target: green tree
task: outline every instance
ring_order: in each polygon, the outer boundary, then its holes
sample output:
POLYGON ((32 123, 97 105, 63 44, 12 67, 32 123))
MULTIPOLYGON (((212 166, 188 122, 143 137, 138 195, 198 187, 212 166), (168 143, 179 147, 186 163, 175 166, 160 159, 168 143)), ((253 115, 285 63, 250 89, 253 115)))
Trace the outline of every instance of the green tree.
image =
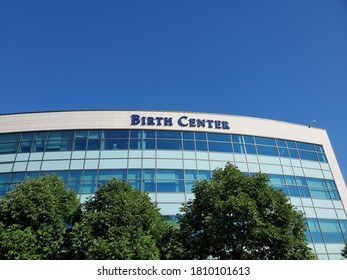
POLYGON ((345 243, 345 245, 341 252, 341 255, 345 258, 347 258, 347 243, 345 243))
POLYGON ((133 188, 127 183, 116 179, 112 179, 96 191, 95 196, 91 197, 84 205, 84 211, 82 221, 74 227, 73 250, 76 254, 76 259, 157 259, 161 258, 168 259, 172 258, 175 254, 177 243, 171 240, 171 228, 164 221, 160 214, 159 210, 155 204, 151 202, 147 194, 133 188))
POLYGON ((21 183, 12 191, 5 194, 0 201, 0 259, 69 259, 70 236, 71 230, 75 222, 79 219, 81 211, 79 202, 74 191, 65 191, 63 182, 55 175, 48 175, 35 179, 28 179, 21 183))
POLYGON ((315 258, 305 242, 305 223, 302 213, 295 210, 282 192, 274 190, 269 184, 269 178, 264 174, 259 173, 253 176, 245 176, 234 165, 229 164, 223 169, 217 169, 209 182, 205 180, 197 182, 193 189, 196 198, 182 208, 179 220, 181 231, 181 239, 185 253, 183 257, 189 259, 276 259, 311 259, 315 258))

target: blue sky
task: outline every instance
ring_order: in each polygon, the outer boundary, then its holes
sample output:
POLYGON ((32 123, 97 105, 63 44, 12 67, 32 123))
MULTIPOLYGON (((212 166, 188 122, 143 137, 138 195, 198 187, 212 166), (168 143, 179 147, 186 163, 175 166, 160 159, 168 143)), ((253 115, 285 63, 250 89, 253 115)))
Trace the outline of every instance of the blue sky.
POLYGON ((119 1, 63 0, 56 1, 36 0, 0 0, 0 92, 2 99, 0 106, 0 114, 16 112, 85 109, 142 109, 211 112, 267 118, 303 124, 308 124, 315 118, 318 126, 327 129, 343 174, 347 179, 347 151, 346 146, 347 109, 347 0, 245 0, 206 1, 174 0, 119 1))

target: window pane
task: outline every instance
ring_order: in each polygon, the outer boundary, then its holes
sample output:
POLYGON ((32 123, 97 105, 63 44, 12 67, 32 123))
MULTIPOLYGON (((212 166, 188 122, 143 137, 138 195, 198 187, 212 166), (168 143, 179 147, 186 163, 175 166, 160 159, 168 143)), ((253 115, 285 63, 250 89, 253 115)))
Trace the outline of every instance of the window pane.
POLYGON ((299 185, 306 186, 307 184, 305 177, 297 176, 296 177, 297 185, 299 185))
POLYGON ((326 164, 327 160, 327 159, 325 155, 323 154, 319 154, 321 153, 317 154, 318 158, 320 162, 325 162, 326 164))
POLYGON ((285 140, 280 139, 276 139, 277 145, 280 147, 287 147, 286 144, 285 140))
POLYGON ((206 133, 202 132, 195 132, 195 139, 198 140, 206 140, 206 133))
POLYGON ((299 186, 299 188, 298 186, 301 197, 309 197, 311 196, 309 192, 309 189, 307 187, 299 186))
POLYGON ((101 139, 89 139, 88 142, 88 148, 86 149, 91 150, 100 150, 101 139))
POLYGON ((129 130, 104 130, 104 137, 107 138, 129 138, 129 130))
POLYGON ((142 173, 141 169, 129 169, 128 172, 127 179, 130 180, 137 180, 141 179, 141 173, 142 173))
POLYGON ((188 180, 197 180, 197 171, 195 170, 185 170, 185 179, 188 180))
POLYGON ((293 141, 286 140, 287 146, 288 148, 292 148, 296 149, 296 143, 293 141))
POLYGON ((323 189, 319 189, 312 188, 308 189, 310 190, 311 196, 312 198, 323 199, 330 199, 330 196, 328 191, 323 189))
POLYGON ((98 139, 102 138, 102 130, 90 130, 89 133, 89 139, 98 139))
POLYGON ((246 147, 247 154, 254 154, 258 153, 256 151, 255 145, 247 144, 245 145, 246 147))
POLYGON ((237 143, 243 143, 243 140, 242 135, 233 134, 232 137, 232 142, 237 143))
POLYGON ((0 146, 0 153, 16 153, 17 151, 18 146, 18 142, 13 142, 15 143, 1 143, 0 146))
POLYGON ((300 158, 304 160, 310 160, 317 161, 317 157, 315 152, 313 152, 303 151, 299 150, 300 158))
POLYGON ((78 139, 86 139, 88 135, 88 131, 86 130, 78 130, 77 129, 75 138, 78 139))
POLYGON ((47 145, 46 151, 60 151, 61 141, 62 140, 57 141, 53 140, 48 140, 47 145))
POLYGON ((160 179, 171 179, 175 180, 180 179, 184 179, 183 172, 183 170, 174 170, 162 169, 158 169, 157 172, 157 178, 160 179))
POLYGON ((130 140, 130 149, 136 149, 141 150, 142 148, 142 140, 130 140))
POLYGON ((156 138, 156 131, 152 130, 144 130, 143 138, 156 138))
POLYGON ((227 142, 231 142, 230 135, 228 134, 209 133, 206 135, 208 136, 208 140, 211 141, 216 141, 227 142))
POLYGON ((315 151, 314 145, 306 143, 299 142, 295 143, 297 144, 297 148, 301 150, 304 150, 315 151))
POLYGON ((270 145, 275 146, 276 146, 276 142, 275 139, 271 138, 261 137, 255 137, 255 140, 256 144, 270 145))
POLYGON ((209 180, 211 179, 211 175, 210 171, 206 170, 207 171, 203 170, 198 170, 198 178, 199 180, 203 180, 204 179, 209 180))
POLYGON ((234 153, 245 153, 245 149, 244 144, 238 144, 234 143, 233 146, 234 149, 234 153))
POLYGON ((154 180, 143 180, 142 184, 143 190, 143 191, 148 192, 156 192, 156 184, 154 180))
POLYGON ((137 139, 142 139, 143 137, 143 131, 141 130, 131 130, 130 133, 130 138, 137 139))
POLYGON ((157 183, 157 191, 160 192, 184 192, 184 181, 182 180, 158 180, 157 183))
POLYGON ((277 156, 278 156, 278 152, 276 147, 263 146, 257 145, 257 148, 258 154, 262 155, 277 156))
POLYGON ((161 149, 178 150, 182 150, 182 144, 181 140, 159 140, 158 138, 157 143, 157 149, 161 149))
POLYGON ((286 184, 289 185, 296 185, 296 181, 294 176, 291 176, 287 175, 285 176, 286 184))
POLYGON ((307 185, 311 187, 315 187, 326 188, 326 183, 324 179, 314 178, 306 178, 307 184, 307 185))
POLYGON ((254 144, 254 137, 252 136, 248 136, 244 135, 243 137, 246 144, 247 143, 254 144))
POLYGON ((297 187, 295 186, 288 186, 287 189, 288 187, 289 195, 292 196, 299 196, 299 191, 297 187))
POLYGON ((215 142, 210 142, 208 143, 209 147, 209 151, 216 152, 232 152, 232 147, 231 143, 215 142))
POLYGON ((160 138, 177 139, 181 139, 181 132, 177 131, 157 131, 157 136, 158 140, 160 138))
POLYGON ((104 146, 105 150, 124 150, 128 149, 129 140, 127 139, 105 139, 104 142, 104 146))
POLYGON ((289 157, 289 153, 287 148, 278 147, 280 148, 278 148, 279 150, 279 156, 284 157, 289 157))
POLYGON ((78 151, 85 150, 86 150, 87 140, 80 140, 76 139, 75 141, 74 150, 78 151))
POLYGON ((143 145, 143 149, 156 149, 156 140, 152 139, 154 140, 146 140, 148 139, 144 140, 143 145))
POLYGON ((194 132, 182 132, 183 136, 183 139, 192 139, 193 141, 194 137, 194 132))
POLYGON ((291 158, 299 158, 299 154, 298 154, 297 150, 289 149, 289 153, 291 158))
POLYGON ((280 185, 284 185, 285 183, 285 179, 283 175, 270 174, 268 175, 269 177, 272 185, 273 184, 280 185))
POLYGON ((196 141, 196 150, 201 151, 207 151, 207 143, 203 141, 196 141))
POLYGON ((36 132, 26 132, 28 133, 23 133, 22 137, 22 141, 33 141, 35 133, 36 132))
POLYGON ((183 149, 186 150, 195 150, 195 145, 194 141, 184 140, 183 143, 183 149))
POLYGON ((15 142, 20 140, 21 133, 12 133, 10 134, 0 134, 0 143, 2 143, 15 142))

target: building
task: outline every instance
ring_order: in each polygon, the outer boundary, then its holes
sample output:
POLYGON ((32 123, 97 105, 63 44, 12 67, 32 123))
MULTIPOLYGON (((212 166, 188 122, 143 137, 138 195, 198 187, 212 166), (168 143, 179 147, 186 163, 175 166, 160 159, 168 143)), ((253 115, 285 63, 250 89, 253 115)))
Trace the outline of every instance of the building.
POLYGON ((269 174, 274 188, 283 190, 295 206, 306 214, 308 229, 306 234, 308 243, 318 255, 320 259, 341 259, 340 251, 347 240, 347 190, 326 131, 318 128, 271 120, 238 116, 180 112, 154 111, 62 111, 0 115, 0 195, 14 188, 17 183, 28 177, 32 177, 54 172, 66 182, 67 187, 76 190, 82 202, 95 191, 97 186, 112 177, 120 178, 126 180, 133 186, 149 193, 152 200, 158 202, 161 212, 169 219, 174 218, 182 203, 192 198, 191 188, 197 179, 209 179, 213 170, 230 162, 238 166, 241 171, 247 173, 263 172, 269 174))

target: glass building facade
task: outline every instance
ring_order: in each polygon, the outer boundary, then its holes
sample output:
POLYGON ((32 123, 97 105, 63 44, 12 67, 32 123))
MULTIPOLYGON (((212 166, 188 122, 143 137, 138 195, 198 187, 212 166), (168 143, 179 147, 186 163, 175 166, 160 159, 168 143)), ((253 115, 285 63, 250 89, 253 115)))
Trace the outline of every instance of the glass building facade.
POLYGON ((193 198, 191 190, 196 180, 205 179, 210 180, 214 168, 223 167, 229 161, 246 174, 252 174, 260 171, 268 174, 273 187, 284 192, 292 204, 305 213, 307 223, 306 240, 320 259, 341 259, 340 251, 347 240, 347 219, 345 205, 345 186, 340 171, 336 169, 335 159, 329 141, 306 141, 318 137, 325 138, 324 130, 268 120, 212 115, 223 119, 224 127, 218 125, 218 121, 207 122, 212 116, 208 114, 196 114, 188 120, 187 113, 159 112, 137 112, 142 115, 142 122, 132 122, 131 117, 134 113, 130 111, 75 111, 73 112, 60 112, 6 115, 0 116, 0 122, 3 126, 0 135, 0 196, 12 190, 17 183, 28 177, 35 177, 49 173, 55 173, 65 182, 66 188, 75 190, 82 201, 94 193, 98 187, 112 177, 127 180, 133 187, 149 193, 152 200, 157 202, 163 215, 170 219, 174 219, 183 203, 193 198), (272 131, 277 125, 279 130, 288 125, 289 132, 272 131), (294 133, 290 130, 307 130, 308 137, 300 133, 294 133), (160 121, 162 115, 168 115, 166 125, 160 121), (184 121, 174 122, 183 115, 184 121), (240 129, 234 121, 240 121, 240 129), (244 128, 245 124, 249 123, 250 128, 244 128), (198 127, 197 116, 201 121, 198 127))

